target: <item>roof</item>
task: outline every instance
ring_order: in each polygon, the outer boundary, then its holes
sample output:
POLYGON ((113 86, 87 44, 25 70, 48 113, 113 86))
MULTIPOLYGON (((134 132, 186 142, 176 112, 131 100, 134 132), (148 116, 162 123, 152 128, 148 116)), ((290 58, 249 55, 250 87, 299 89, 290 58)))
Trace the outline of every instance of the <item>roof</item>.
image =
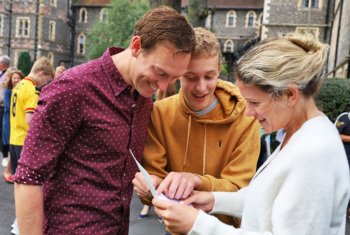
MULTIPOLYGON (((207 0, 208 6, 209 8, 226 9, 263 9, 264 4, 264 0, 207 0)), ((188 0, 182 0, 182 4, 181 4, 183 8, 188 6, 188 0)))
POLYGON ((89 6, 93 7, 98 6, 106 6, 111 4, 112 0, 73 0, 72 3, 72 5, 77 6, 89 6))

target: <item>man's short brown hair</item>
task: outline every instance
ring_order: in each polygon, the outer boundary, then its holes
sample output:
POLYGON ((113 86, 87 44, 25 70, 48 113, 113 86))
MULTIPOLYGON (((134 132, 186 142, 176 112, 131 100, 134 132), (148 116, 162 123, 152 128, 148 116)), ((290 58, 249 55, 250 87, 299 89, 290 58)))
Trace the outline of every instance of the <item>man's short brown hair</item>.
POLYGON ((31 73, 37 74, 38 72, 43 71, 45 75, 49 75, 53 78, 55 74, 55 71, 53 66, 48 58, 44 57, 41 57, 35 61, 31 69, 31 73))
POLYGON ((195 45, 195 38, 194 33, 192 28, 185 18, 172 8, 164 6, 160 6, 151 10, 144 14, 136 23, 133 34, 135 36, 140 36, 141 40, 141 48, 148 51, 153 49, 157 44, 165 42, 165 43, 169 43, 175 47, 177 52, 186 53, 191 53, 195 45))

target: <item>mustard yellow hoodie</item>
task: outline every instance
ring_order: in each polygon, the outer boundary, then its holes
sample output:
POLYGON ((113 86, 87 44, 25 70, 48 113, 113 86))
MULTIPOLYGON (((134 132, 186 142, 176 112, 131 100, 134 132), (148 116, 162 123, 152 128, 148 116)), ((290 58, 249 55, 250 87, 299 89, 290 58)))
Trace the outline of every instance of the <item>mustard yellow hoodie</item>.
MULTIPOLYGON (((184 99, 183 92, 159 101, 155 102, 151 117, 151 121, 146 142, 142 164, 149 173, 164 178, 170 172, 188 172, 200 175, 201 179, 201 186, 195 190, 206 191, 235 191, 247 185, 255 173, 257 161, 260 149, 260 128, 258 123, 254 118, 248 117, 244 114, 246 103, 239 90, 234 84, 219 79, 214 93, 218 99, 218 104, 215 109, 203 116, 199 116, 189 109, 184 99)), ((144 202, 150 201, 143 199, 144 202)))

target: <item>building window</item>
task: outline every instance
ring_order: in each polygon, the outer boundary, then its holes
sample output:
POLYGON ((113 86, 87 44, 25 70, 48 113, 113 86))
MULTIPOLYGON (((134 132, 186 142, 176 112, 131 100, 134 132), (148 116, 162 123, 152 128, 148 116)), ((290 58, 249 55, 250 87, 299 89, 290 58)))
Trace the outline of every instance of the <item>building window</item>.
POLYGON ((87 23, 87 12, 86 8, 81 8, 79 14, 79 22, 86 23, 87 23))
POLYGON ((100 12, 100 21, 102 22, 106 22, 107 21, 107 17, 108 17, 106 9, 102 8, 100 12))
POLYGON ((55 39, 56 26, 56 22, 51 20, 50 19, 49 26, 49 40, 54 41, 55 39))
POLYGON ((234 11, 229 11, 226 16, 226 27, 235 27, 236 25, 236 12, 234 11))
POLYGON ((320 1, 323 1, 321 0, 301 0, 301 7, 304 8, 321 8, 320 3, 320 1))
POLYGON ((319 39, 320 31, 319 33, 319 28, 317 27, 296 27, 296 28, 295 32, 300 33, 310 33, 317 39, 319 39))
POLYGON ((82 33, 78 36, 78 40, 77 53, 79 55, 84 55, 85 53, 85 52, 86 36, 82 33))
POLYGON ((233 53, 234 49, 234 45, 232 41, 233 40, 228 39, 230 40, 226 40, 224 44, 224 52, 229 52, 233 53))
POLYGON ((2 14, 0 14, 0 36, 3 36, 4 24, 4 15, 2 14))
POLYGON ((50 5, 54 7, 57 7, 57 0, 50 0, 50 5))
POLYGON ((30 27, 30 18, 28 17, 18 17, 16 20, 16 37, 29 37, 30 27))
POLYGON ((255 25, 256 17, 256 13, 253 11, 249 11, 246 15, 246 22, 245 27, 248 28, 253 28, 255 25))

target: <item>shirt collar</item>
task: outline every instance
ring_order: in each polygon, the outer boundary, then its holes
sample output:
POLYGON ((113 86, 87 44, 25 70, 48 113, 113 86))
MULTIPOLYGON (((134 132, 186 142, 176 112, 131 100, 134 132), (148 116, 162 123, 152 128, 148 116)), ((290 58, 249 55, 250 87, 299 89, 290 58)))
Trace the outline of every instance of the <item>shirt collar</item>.
POLYGON ((121 52, 125 49, 122 48, 112 47, 106 50, 100 59, 101 61, 102 67, 110 82, 110 84, 115 94, 115 96, 117 96, 121 93, 128 87, 130 87, 130 85, 126 83, 113 62, 112 58, 110 57, 116 54, 121 52))

